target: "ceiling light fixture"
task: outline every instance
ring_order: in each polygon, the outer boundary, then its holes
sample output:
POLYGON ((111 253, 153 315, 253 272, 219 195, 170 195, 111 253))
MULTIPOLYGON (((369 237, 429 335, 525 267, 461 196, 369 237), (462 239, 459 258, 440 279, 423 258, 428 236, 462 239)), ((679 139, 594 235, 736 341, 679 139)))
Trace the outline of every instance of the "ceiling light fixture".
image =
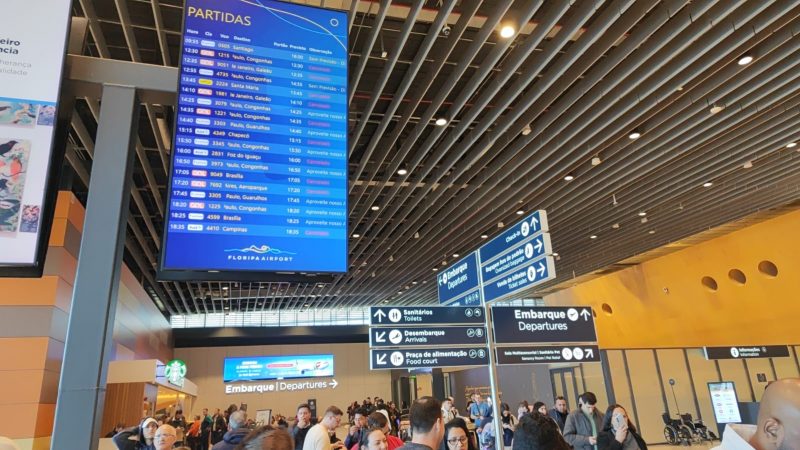
POLYGON ((710 114, 716 114, 724 110, 725 109, 724 105, 720 105, 715 103, 709 110, 710 114))
POLYGON ((400 168, 397 172, 397 174, 403 176, 408 174, 408 170, 404 168, 400 168))
POLYGON ((748 54, 744 54, 746 55, 741 56, 738 61, 738 65, 743 66, 748 64, 752 62, 754 58, 750 55, 748 54))
POLYGON ((352 236, 354 238, 360 238, 361 236, 361 235, 357 233, 353 233, 352 236))
POLYGON ((644 211, 641 211, 637 214, 641 217, 643 217, 647 215, 648 214, 644 211))
POLYGON ((434 267, 432 270, 435 272, 439 271, 438 270, 438 268, 434 267))
POLYGON ((532 131, 530 125, 525 125, 521 133, 524 137, 525 136, 529 135, 532 131))
POLYGON ((435 119, 435 125, 438 126, 445 126, 448 122, 448 120, 446 118, 442 117, 435 119))
POLYGON ((412 283, 413 285, 417 285, 419 283, 416 281, 412 281, 412 283))
POLYGON ((647 217, 643 217, 640 222, 643 224, 648 222, 648 221, 647 217))
POLYGON ((373 211, 377 211, 381 208, 377 205, 375 205, 371 207, 371 210, 373 211))
POLYGON ((641 133, 639 131, 635 130, 628 135, 629 139, 633 140, 637 139, 641 137, 641 133))
POLYGON ((655 230, 649 230, 649 234, 655 234, 655 230))
POLYGON ((753 165, 752 161, 748 161, 744 163, 742 167, 745 169, 749 169, 753 167, 753 165))
POLYGON ((482 239, 487 239, 488 237, 488 235, 484 234, 483 234, 479 237, 482 239))
POLYGON ((786 148, 793 148, 797 146, 797 143, 795 142, 791 142, 786 145, 786 148))
POLYGON ((712 186, 713 184, 713 182, 705 182, 703 185, 703 187, 707 188, 712 186))
POLYGON ((618 229, 620 228, 620 224, 618 223, 614 223, 612 226, 613 229, 618 229))
POLYGON ((567 174, 564 178, 564 180, 569 182, 570 181, 574 180, 574 176, 571 174, 567 174))
POLYGON ((516 32, 515 28, 509 25, 506 25, 501 28, 500 32, 500 36, 504 38, 510 38, 514 36, 516 32))
POLYGON ((455 258, 458 258, 460 255, 458 253, 454 253, 452 256, 455 258))
POLYGON ((518 215, 522 215, 524 214, 524 210, 517 210, 516 213, 518 215))
POLYGON ((592 158, 591 163, 592 166, 597 166, 597 165, 601 164, 602 161, 600 157, 598 156, 596 156, 592 158))
POLYGON ((588 238, 592 239, 596 239, 597 237, 596 235, 592 235, 588 238))

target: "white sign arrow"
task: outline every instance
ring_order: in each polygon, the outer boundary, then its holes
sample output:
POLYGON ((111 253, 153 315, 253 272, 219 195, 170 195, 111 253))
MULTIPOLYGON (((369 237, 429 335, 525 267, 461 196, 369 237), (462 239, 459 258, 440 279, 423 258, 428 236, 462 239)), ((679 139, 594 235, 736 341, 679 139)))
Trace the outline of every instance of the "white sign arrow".
POLYGON ((379 309, 374 315, 378 320, 379 323, 382 323, 382 320, 385 316, 386 318, 386 313, 381 309, 379 309))
POLYGON ((386 332, 384 331, 376 331, 375 340, 376 343, 384 343, 386 342, 385 338, 386 332))
POLYGON ((591 314, 588 309, 584 309, 580 312, 583 317, 585 321, 588 321, 591 316, 591 314))
POLYGON ((535 215, 531 218, 531 225, 535 231, 539 223, 539 221, 535 215))
POLYGON ((586 358, 589 359, 589 358, 593 358, 593 350, 592 348, 589 348, 585 349, 586 358))
POLYGON ((543 243, 541 239, 542 238, 537 238, 536 241, 535 248, 537 252, 537 253, 541 253, 543 247, 543 243))
POLYGON ((377 362, 376 360, 377 365, 386 365, 386 354, 380 354, 378 355, 377 356, 377 362))
POLYGON ((334 379, 332 379, 331 382, 331 386, 334 390, 338 385, 338 382, 334 379))
POLYGON ((538 266, 538 267, 537 271, 540 277, 544 275, 545 270, 546 272, 546 267, 541 261, 538 266))

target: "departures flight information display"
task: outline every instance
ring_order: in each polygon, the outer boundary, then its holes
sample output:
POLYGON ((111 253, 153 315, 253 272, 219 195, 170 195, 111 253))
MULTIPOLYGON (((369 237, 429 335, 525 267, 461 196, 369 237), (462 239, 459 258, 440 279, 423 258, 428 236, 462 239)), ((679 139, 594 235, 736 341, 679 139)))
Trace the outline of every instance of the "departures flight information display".
POLYGON ((184 28, 168 208, 160 276, 168 279, 171 271, 228 271, 346 272, 347 261, 347 12, 267 0, 186 0, 184 28))

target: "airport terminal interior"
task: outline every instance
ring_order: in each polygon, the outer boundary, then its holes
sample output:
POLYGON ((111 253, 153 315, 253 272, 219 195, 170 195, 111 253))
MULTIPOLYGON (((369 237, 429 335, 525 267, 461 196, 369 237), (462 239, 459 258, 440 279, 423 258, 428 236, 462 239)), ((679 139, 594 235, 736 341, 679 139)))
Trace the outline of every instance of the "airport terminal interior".
POLYGON ((800 444, 800 172, 800 2, 787 0, 5 0, 0 3, 0 450, 174 449, 365 450, 643 450, 654 448, 797 450, 800 444))

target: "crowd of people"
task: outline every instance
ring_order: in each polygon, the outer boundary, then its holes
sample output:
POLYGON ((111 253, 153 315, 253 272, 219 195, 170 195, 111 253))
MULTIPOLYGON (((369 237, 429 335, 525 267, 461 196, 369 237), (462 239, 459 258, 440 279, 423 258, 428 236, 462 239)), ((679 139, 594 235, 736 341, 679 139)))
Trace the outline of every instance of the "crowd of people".
MULTIPOLYGON (((312 409, 306 404, 299 405, 292 425, 280 415, 274 416, 270 425, 254 424, 244 410, 229 409, 209 416, 207 409, 192 422, 187 422, 180 411, 163 423, 151 417, 145 418, 138 427, 115 429, 113 440, 119 450, 272 450, 495 450, 494 403, 476 392, 471 398, 463 415, 455 408, 453 397, 440 400, 428 396, 418 399, 408 408, 378 399, 351 403, 346 412, 335 406, 328 407, 321 417, 312 417, 312 409), (343 440, 335 434, 345 416, 351 421, 343 440)), ((568 412, 566 400, 559 396, 550 409, 544 402, 520 402, 515 415, 507 403, 500 404, 503 447, 515 450, 647 450, 647 445, 629 418, 625 408, 617 404, 609 405, 602 413, 597 407, 597 398, 593 392, 585 392, 578 397, 578 409, 568 412)), ((776 381, 765 392, 756 426, 726 428, 720 450, 779 450, 800 448, 791 446, 800 442, 800 379, 776 381)))

